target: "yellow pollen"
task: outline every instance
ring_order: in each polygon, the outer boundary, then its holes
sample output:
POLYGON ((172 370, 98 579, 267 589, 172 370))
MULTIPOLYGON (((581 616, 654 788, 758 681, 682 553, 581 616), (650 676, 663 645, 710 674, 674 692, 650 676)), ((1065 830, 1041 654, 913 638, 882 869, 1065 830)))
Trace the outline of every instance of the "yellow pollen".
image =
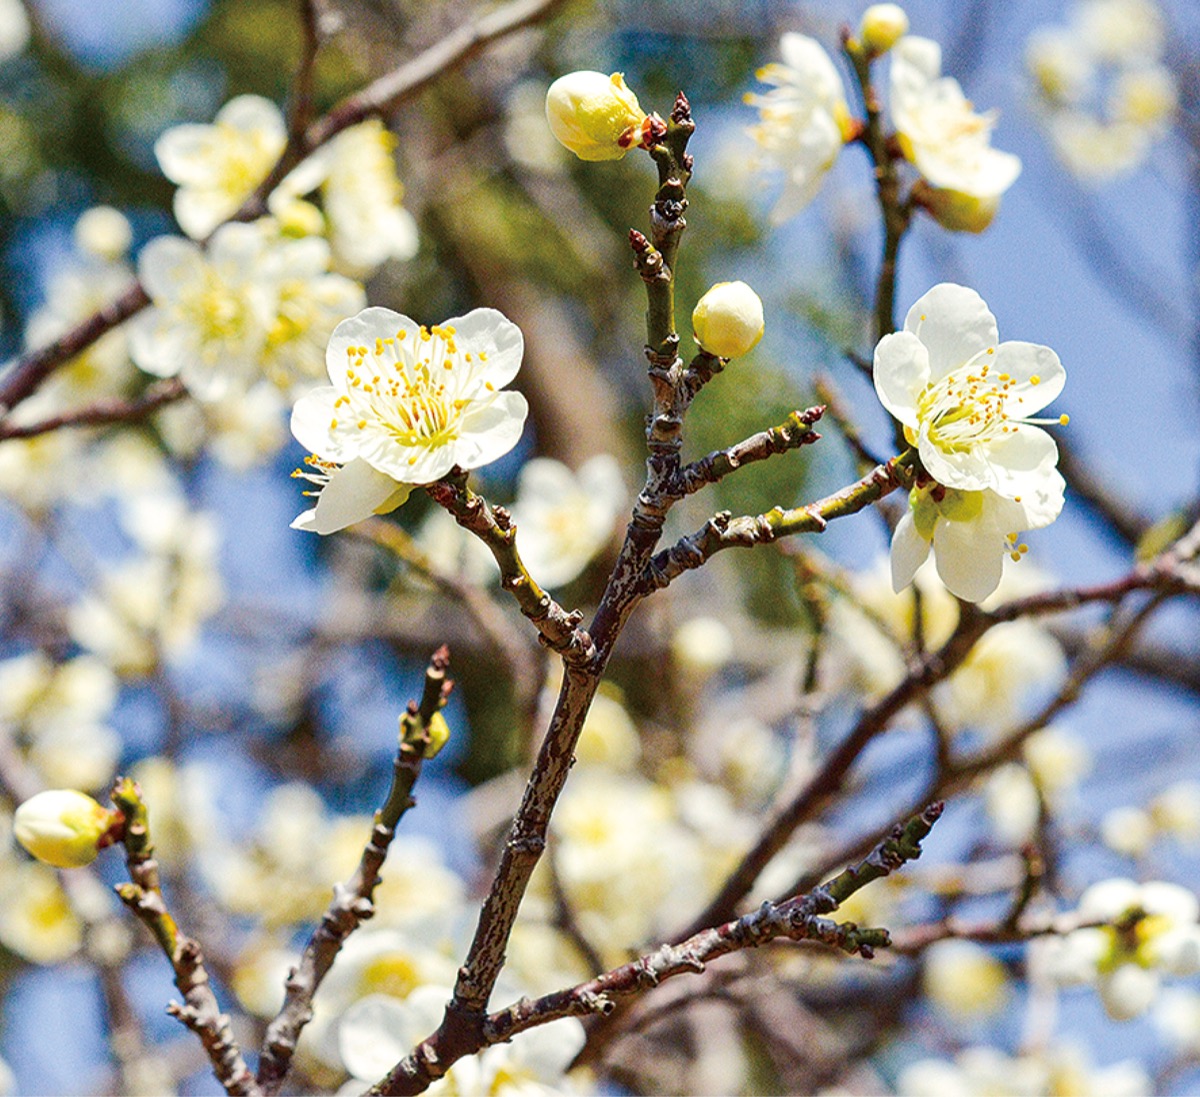
POLYGON ((494 385, 490 382, 485 382, 485 387, 488 391, 492 392, 496 392, 494 385))
POLYGON ((991 355, 995 353, 995 348, 988 348, 987 351, 988 354, 991 355))
POLYGON ((398 331, 395 338, 398 340, 402 341, 405 339, 407 332, 403 329, 398 331))
POLYGON ((363 430, 366 426, 367 420, 361 418, 358 422, 358 429, 363 430))
POLYGON ((375 345, 375 355, 378 356, 382 355, 383 351, 383 343, 381 338, 377 337, 375 345))
POLYGON ((1060 414, 1059 420, 1059 424, 1064 426, 1069 424, 1069 415, 1065 414, 1060 414))
POLYGON ((1030 376, 1029 380, 1031 385, 1036 385, 1040 384, 1041 379, 1039 375, 1035 374, 1030 376))
POLYGON ((1029 552, 1029 546, 1023 542, 1022 544, 1018 545, 1018 550, 1019 554, 1024 555, 1029 552))
POLYGON ((926 316, 927 315, 923 314, 919 317, 922 322, 926 320, 926 316))
POLYGON ((344 395, 338 397, 335 401, 334 406, 336 408, 349 403, 349 398, 344 395))
POLYGON ((487 352, 480 352, 479 357, 481 362, 485 362, 488 360, 488 356, 487 352))
POLYGON ((1022 502, 1022 497, 1020 496, 1014 496, 1014 501, 1018 503, 1022 502))
POLYGON ((1015 562, 1019 562, 1021 558, 1021 554, 1017 551, 1013 551, 1009 553, 1010 559, 1015 562))
POLYGON ((332 430, 338 428, 338 420, 335 418, 331 419, 330 428, 332 430))

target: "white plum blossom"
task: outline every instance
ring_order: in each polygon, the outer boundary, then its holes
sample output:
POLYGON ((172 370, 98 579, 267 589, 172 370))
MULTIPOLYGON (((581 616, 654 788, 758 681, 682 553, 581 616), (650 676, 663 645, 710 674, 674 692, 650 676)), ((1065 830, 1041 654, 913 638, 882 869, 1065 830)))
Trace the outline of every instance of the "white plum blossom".
POLYGON ((1115 1020, 1128 1020, 1145 1012, 1158 996, 1162 974, 1188 978, 1200 972, 1200 903, 1192 892, 1171 882, 1151 881, 1140 885, 1128 879, 1114 878, 1090 886, 1080 897, 1077 914, 1082 921, 1109 923, 1104 925, 1088 926, 1040 943, 1036 962, 1051 980, 1065 986, 1082 983, 1094 985, 1108 1014, 1115 1020))
POLYGON ((999 342, 996 321, 977 292, 945 282, 932 288, 910 308, 902 331, 886 335, 875 348, 874 385, 883 405, 903 424, 906 439, 915 446, 932 484, 920 479, 910 494, 909 509, 897 526, 892 543, 893 582, 897 591, 907 585, 933 546, 940 578, 955 595, 978 602, 995 590, 1001 578, 1003 555, 1024 552, 1016 543, 1019 532, 1048 526, 1062 510, 1064 483, 1056 468, 1058 450, 1052 438, 1036 424, 1058 421, 1029 418, 1058 395, 1065 381, 1065 369, 1049 347, 1023 342, 999 342))
POLYGON ((1065 167, 1083 183, 1096 184, 1134 171, 1146 160, 1156 142, 1163 137, 1178 108, 1179 92, 1176 76, 1164 61, 1165 21, 1153 0, 1078 0, 1068 11, 1067 23, 1036 28, 1026 44, 1026 67, 1032 81, 1036 108, 1056 154, 1065 167))
POLYGON ((203 400, 216 400, 258 377, 259 361, 276 313, 279 294, 275 266, 267 262, 268 236, 258 224, 227 224, 215 233, 206 252, 196 243, 177 237, 158 237, 147 244, 139 256, 138 272, 153 305, 130 324, 130 354, 141 369, 161 377, 179 376, 194 395, 203 400))
POLYGON ((286 126, 281 112, 274 102, 257 95, 241 95, 227 102, 216 115, 212 124, 188 123, 164 131, 155 144, 155 153, 165 177, 178 185, 174 200, 175 217, 181 228, 194 239, 202 239, 234 214, 274 165, 286 145, 286 126))
POLYGON ((991 148, 991 132, 995 124, 995 114, 977 114, 956 80, 941 75, 941 47, 933 40, 909 35, 900 40, 892 50, 890 78, 890 109, 902 151, 933 190, 929 197, 932 210, 950 227, 980 231, 990 220, 1001 197, 1021 172, 1021 161, 1017 156, 991 148))
POLYGON ((950 938, 935 942, 924 952, 922 978, 925 995, 948 1016, 958 1018, 976 1018, 997 1013, 1004 1007, 1009 997, 1008 978, 1004 965, 982 946, 971 941, 950 938))
POLYGON ((315 507, 298 517, 293 526, 326 534, 400 505, 414 485, 433 483, 454 468, 475 469, 507 453, 519 440, 529 406, 520 393, 499 391, 516 376, 524 351, 521 331, 495 309, 478 309, 430 329, 385 308, 369 308, 338 325, 329 342, 326 359, 331 385, 313 390, 296 402, 291 421, 293 435, 313 453, 312 473, 306 475, 322 487, 315 507))
POLYGON ((781 63, 770 63, 757 71, 757 78, 773 89, 762 94, 747 94, 745 101, 759 110, 760 121, 748 131, 760 147, 762 160, 768 166, 784 170, 785 188, 770 216, 778 224, 800 212, 812 199, 852 132, 852 122, 842 80, 830 56, 816 40, 800 34, 787 32, 780 40, 781 63))
POLYGON ((0 0, 0 60, 5 60, 21 52, 28 44, 31 32, 29 19, 21 0, 0 0))
POLYGON ((908 1097, 993 1097, 998 1094, 1019 1094, 1023 1097, 1056 1097, 1067 1094, 1087 1094, 1093 1097, 1148 1097, 1155 1092, 1153 1082, 1140 1065, 1131 1059, 1103 1067, 1094 1067, 1081 1048, 1057 1039, 1038 1050, 1014 1057, 992 1047, 972 1046, 961 1051, 952 1062, 939 1059, 922 1059, 908 1065, 900 1072, 896 1091, 908 1097))
POLYGON ((908 508, 893 532, 890 556, 893 588, 898 592, 908 585, 932 549, 939 578, 952 593, 966 601, 980 602, 994 592, 1002 577, 1004 555, 1018 560, 1027 546, 1017 543, 1021 531, 1045 527, 1057 517, 1063 505, 1062 480, 1054 469, 1050 470, 1057 479, 1048 479, 1046 486, 1034 485, 1024 490, 1028 493, 1022 502, 1006 498, 993 491, 959 491, 931 483, 911 489, 908 508))
POLYGON ((963 492, 993 491, 1019 502, 1023 491, 1038 488, 1052 493, 1058 450, 1052 438, 1034 423, 1064 421, 1028 419, 1060 394, 1066 375, 1057 355, 1048 347, 1019 341, 1000 342, 995 318, 975 290, 943 282, 918 299, 907 314, 903 330, 883 337, 874 352, 875 389, 886 409, 902 423, 911 444, 916 445, 924 468, 940 485, 963 492))
POLYGON ((309 157, 285 178, 268 200, 271 211, 285 224, 312 219, 315 231, 324 224, 332 250, 334 270, 355 277, 367 277, 388 259, 408 260, 416 253, 418 244, 417 227, 413 216, 401 205, 405 191, 397 175, 394 152, 398 139, 376 118, 345 129, 309 157), (325 217, 299 196, 319 192, 325 217))
POLYGON ((511 509, 518 528, 518 547, 531 576, 548 588, 560 587, 576 578, 611 539, 614 525, 628 498, 617 460, 606 454, 591 458, 574 473, 564 464, 549 458, 534 458, 523 465, 518 482, 517 498, 511 509))
POLYGON ((277 307, 274 320, 266 334, 261 360, 263 372, 282 392, 298 395, 323 379, 325 349, 332 332, 341 318, 359 311, 366 306, 366 295, 360 283, 338 273, 330 273, 331 251, 328 242, 316 236, 296 240, 281 239, 274 246, 272 260, 279 270, 277 307))

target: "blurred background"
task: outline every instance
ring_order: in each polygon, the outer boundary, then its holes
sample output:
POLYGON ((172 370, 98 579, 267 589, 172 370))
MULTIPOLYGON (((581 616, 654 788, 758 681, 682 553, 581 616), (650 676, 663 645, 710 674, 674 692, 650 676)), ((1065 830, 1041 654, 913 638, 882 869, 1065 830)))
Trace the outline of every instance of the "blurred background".
MULTIPOLYGON (((379 915, 331 980, 292 1081, 297 1092, 333 1091, 351 1076, 338 1025, 356 1000, 451 981, 558 675, 455 527, 423 495, 368 531, 322 538, 288 529, 305 504, 290 473, 303 459, 278 396, 202 406, 182 400, 135 424, 0 441, 0 785, 9 806, 46 785, 104 793, 116 773, 132 772, 144 787, 174 909, 203 947, 248 1047, 278 1006, 288 960, 355 862, 390 775, 398 716, 440 642, 452 648, 451 744, 426 769, 385 875, 379 915)), ((627 253, 627 229, 644 226, 655 183, 647 157, 584 165, 553 141, 542 114, 547 84, 575 68, 622 72, 644 108, 665 115, 682 88, 697 120, 688 225, 678 270, 679 326, 711 282, 745 279, 766 302, 766 337, 706 388, 687 419, 686 454, 699 457, 833 397, 820 445, 750 467, 675 509, 667 537, 693 531, 716 509, 748 514, 815 499, 857 477, 855 446, 886 459, 891 425, 852 356, 868 357, 881 228, 867 154, 848 146, 812 206, 780 226, 768 217, 781 181, 758 167, 746 94, 788 30, 813 35, 837 58, 838 29, 860 18, 856 3, 573 1, 441 77, 385 119, 419 247, 367 277, 367 299, 429 324, 491 305, 522 327, 530 421, 518 449, 473 479, 491 501, 522 504, 522 467, 536 455, 592 472, 563 506, 600 529, 554 592, 566 606, 594 607, 642 476, 644 292, 627 253)), ((920 215, 901 250, 897 314, 941 280, 975 287, 998 318, 1001 337, 1051 345, 1065 364, 1067 508, 1001 589, 1008 594, 1112 580, 1183 532, 1198 514, 1200 347, 1200 7, 1187 0, 1132 3, 1134 35, 1088 43, 1104 0, 912 0, 911 33, 932 37, 976 109, 999 111, 992 143, 1021 157, 1024 169, 984 234, 951 234, 920 215)), ((570 985, 687 925, 754 838, 774 798, 803 778, 904 670, 916 617, 931 646, 951 633, 960 608, 930 575, 919 608, 886 585, 887 522, 869 513, 835 524, 815 543, 723 555, 647 602, 620 642, 558 820, 551 868, 538 877, 511 954, 514 995, 570 985)), ((1034 845, 1047 870, 1033 910, 1072 910, 1085 887, 1111 876, 1195 886, 1200 825, 1200 624, 1194 599, 1157 607, 1075 698, 1062 686, 1112 624, 1105 606, 1056 617, 1003 638, 947 683, 933 732, 967 750, 1022 739, 955 795, 921 863, 863 893, 855 920, 899 929, 1004 913, 1034 845)), ((1016 1055, 1033 1092, 1196 1092, 1200 997, 1193 979, 1164 976, 1133 1019, 1116 1021, 1093 987, 1061 989, 1016 942, 936 962, 920 949, 867 964, 782 945, 661 993, 576 1085, 612 1092, 901 1092, 927 1083, 905 1071, 934 1057, 975 1093, 990 1069, 1017 1092, 1016 1055)), ((46 342, 123 289, 147 240, 178 231, 153 145, 167 128, 209 121, 234 96, 253 93, 286 105, 303 38, 295 0, 0 0, 0 360, 46 342), (120 211, 130 229, 104 232, 80 217, 99 205, 120 211)), ((11 1093, 219 1093, 195 1040, 162 1010, 173 993, 166 965, 104 887, 122 878, 115 856, 86 872, 54 873, 7 843, 0 860, 0 1048, 11 1093)), ((864 754, 843 800, 803 826, 753 896, 780 894, 901 813, 931 780, 930 713, 910 710, 864 754)), ((339 21, 315 67, 319 112, 436 42, 479 7, 464 3, 334 0, 339 21)), ((74 365, 76 404, 146 388, 118 329, 74 365)))

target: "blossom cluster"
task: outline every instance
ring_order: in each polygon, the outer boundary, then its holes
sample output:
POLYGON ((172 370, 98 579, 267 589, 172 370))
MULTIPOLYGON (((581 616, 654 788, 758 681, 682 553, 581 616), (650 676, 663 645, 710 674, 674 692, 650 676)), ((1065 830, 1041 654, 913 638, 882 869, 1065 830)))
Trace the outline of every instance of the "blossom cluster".
POLYGON ((1067 169, 1083 181, 1097 183, 1132 172, 1141 165, 1172 122, 1179 96, 1175 75, 1163 60, 1167 36, 1165 22, 1154 0, 1079 0, 1070 7, 1066 24, 1042 26, 1031 35, 1026 47, 1026 66, 1030 75, 1039 114, 1057 156, 1067 169))
MULTIPOLYGON (((941 47, 935 41, 907 33, 908 19, 896 5, 886 4, 869 9, 860 32, 866 47, 851 40, 848 50, 867 50, 866 64, 884 52, 890 52, 889 99, 891 120, 899 150, 920 177, 913 196, 947 229, 979 232, 991 222, 1000 199, 1021 172, 1020 158, 990 146, 995 114, 977 114, 955 79, 942 75, 941 47)), ((771 216, 778 223, 795 215, 811 201, 844 145, 862 136, 862 125, 852 119, 843 81, 831 57, 815 39, 796 33, 786 33, 780 40, 781 61, 760 68, 757 78, 771 90, 746 96, 746 102, 759 110, 760 121, 748 131, 758 146, 762 166, 782 170, 786 184, 771 216)))

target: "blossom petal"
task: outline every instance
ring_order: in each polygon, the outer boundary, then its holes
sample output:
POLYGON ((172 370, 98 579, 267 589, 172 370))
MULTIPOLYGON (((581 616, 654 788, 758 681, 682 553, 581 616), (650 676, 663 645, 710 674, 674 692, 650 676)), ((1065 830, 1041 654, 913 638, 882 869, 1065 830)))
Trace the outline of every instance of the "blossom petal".
POLYGON ((1049 434, 1038 427, 1020 423, 1013 423, 1007 434, 989 444, 988 451, 989 464, 994 477, 991 487, 1000 494, 1011 498, 1022 494, 1031 484, 1031 479, 1036 483, 1048 471, 1052 472, 1058 458, 1057 444, 1049 434))
POLYGON ((922 86, 938 78, 941 72, 942 58, 941 46, 936 41, 916 35, 906 35, 892 48, 891 75, 892 83, 913 86, 922 86))
POLYGON ((407 1029, 411 1027, 409 1017, 411 1010, 400 1000, 389 995, 373 994, 354 1002, 345 1012, 338 1026, 338 1051, 345 1067, 356 1079, 373 1079, 384 1076, 408 1051, 407 1029))
POLYGON ((930 545, 917 531, 911 512, 906 512, 896 526, 891 543, 890 563, 893 590, 898 593, 911 583, 917 571, 928 557, 930 545))
POLYGON ((881 339, 875 350, 873 376, 876 392, 885 408, 905 426, 917 427, 916 405, 919 395, 929 381, 929 353, 922 341, 908 330, 890 334, 881 339))
POLYGON ((374 347, 376 339, 395 338, 400 331, 406 331, 409 339, 415 339, 421 327, 407 316, 382 307, 370 307, 338 324, 331 335, 326 354, 326 364, 330 379, 335 386, 344 391, 348 386, 347 370, 354 356, 348 353, 349 348, 365 346, 369 349, 374 347))
POLYGON ((379 472, 362 460, 353 460, 332 474, 317 499, 311 529, 320 534, 329 534, 370 517, 382 508, 397 491, 398 485, 391 477, 379 472))
POLYGON ((342 440, 334 438, 330 425, 334 415, 334 404, 340 393, 330 385, 311 390, 299 398, 293 409, 290 424, 293 436, 310 452, 325 460, 343 462, 348 460, 342 440))
POLYGON ((230 126, 245 133, 253 133, 272 138, 281 143, 286 139, 286 130, 282 112, 272 100, 256 95, 244 94, 231 99, 218 112, 214 120, 218 124, 230 126))
POLYGON ((926 471, 940 484, 960 491, 979 491, 995 487, 997 478, 996 471, 990 459, 990 450, 981 452, 976 446, 966 450, 946 450, 935 444, 928 436, 929 423, 922 423, 918 438, 918 451, 926 471))
POLYGON ((485 407, 467 412, 462 422, 463 434, 454 446, 454 463, 466 469, 476 468, 489 463, 509 452, 520 439, 528 412, 526 397, 517 392, 501 392, 485 407))
POLYGON ((187 333, 167 314, 157 308, 151 308, 131 321, 127 327, 130 357, 139 368, 156 376, 167 377, 176 375, 191 355, 194 349, 187 333))
POLYGON ((981 602, 999 586, 1003 568, 1003 553, 1002 542, 995 541, 988 523, 940 519, 935 527, 933 542, 937 571, 944 584, 956 596, 970 602, 981 602))
POLYGON ((199 246, 193 242, 177 236, 160 236, 149 241, 143 248, 138 257, 138 275, 151 299, 174 296, 179 285, 194 282, 204 277, 205 261, 199 246))
POLYGON ((499 390, 516 376, 522 360, 524 345, 523 335, 518 327, 498 310, 487 308, 474 309, 464 317, 455 317, 446 321, 444 327, 456 329, 455 341, 462 350, 477 356, 482 353, 488 355, 478 378, 486 381, 499 390))
POLYGON ((1011 532, 1043 528, 1051 524, 1061 512, 1064 503, 1065 481, 1055 468, 1045 468, 1022 484, 1018 499, 1010 498, 990 492, 985 497, 985 505, 995 528, 1001 535, 1011 532))
POLYGON ((1058 356, 1050 347, 1019 341, 1007 341, 999 345, 994 358, 993 369, 1011 376, 1013 383, 1007 394, 1006 411, 1011 417, 1018 418, 1027 416, 1039 411, 1058 397, 1064 387, 1066 374, 1058 356))
POLYGON ((904 328, 918 337, 928 350, 930 381, 935 382, 966 363, 978 353, 996 345, 998 341, 998 329, 995 318, 979 294, 972 289, 951 283, 940 283, 917 300, 907 314, 904 328))
POLYGON ((217 173, 212 160, 213 127, 201 124, 183 124, 169 129, 159 136, 154 145, 154 154, 165 177, 176 184, 207 184, 217 173))

